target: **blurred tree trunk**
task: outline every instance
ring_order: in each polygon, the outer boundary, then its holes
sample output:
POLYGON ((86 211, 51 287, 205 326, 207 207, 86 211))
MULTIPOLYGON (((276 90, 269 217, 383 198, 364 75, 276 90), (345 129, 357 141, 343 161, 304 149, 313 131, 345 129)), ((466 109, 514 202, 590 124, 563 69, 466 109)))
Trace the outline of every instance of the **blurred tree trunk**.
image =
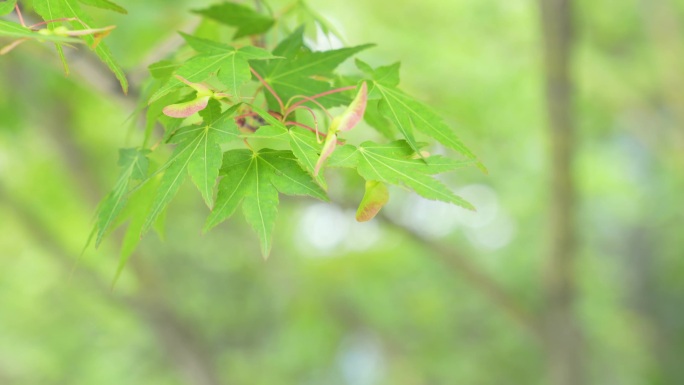
POLYGON ((572 173, 575 144, 573 110, 573 92, 571 82, 572 43, 573 37, 571 0, 539 0, 542 28, 546 94, 551 159, 549 225, 550 252, 545 279, 546 305, 544 321, 544 345, 546 349, 548 383, 555 385, 580 385, 585 382, 582 358, 583 342, 579 323, 575 310, 577 292, 575 275, 576 241, 574 213, 576 197, 572 173))

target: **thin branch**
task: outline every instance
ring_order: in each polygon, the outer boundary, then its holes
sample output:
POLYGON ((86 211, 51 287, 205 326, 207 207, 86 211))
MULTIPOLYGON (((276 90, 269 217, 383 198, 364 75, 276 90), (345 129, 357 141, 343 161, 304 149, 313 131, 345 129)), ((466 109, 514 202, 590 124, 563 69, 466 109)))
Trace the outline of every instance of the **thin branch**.
POLYGON ((307 102, 311 102, 317 105, 328 117, 332 119, 333 117, 331 113, 319 102, 313 97, 309 97, 304 95, 298 95, 291 98, 288 102, 288 104, 294 100, 301 98, 306 100, 301 103, 296 104, 289 107, 284 115, 287 116, 298 108, 302 108, 301 104, 307 102))
POLYGON ((321 93, 309 97, 303 96, 296 96, 292 98, 301 97, 306 98, 290 106, 289 109, 293 109, 300 105, 312 100, 320 98, 329 95, 333 94, 347 91, 352 90, 358 88, 355 86, 346 86, 348 87, 343 87, 331 90, 321 93))
POLYGON ((269 84, 259 75, 257 71, 250 67, 250 70, 257 78, 262 84, 263 86, 267 88, 267 89, 277 101, 279 105, 281 114, 285 112, 285 108, 283 103, 281 99, 269 84))
POLYGON ((541 341, 540 324, 538 317, 532 313, 514 297, 509 294, 509 290, 503 287, 483 270, 470 261, 471 259, 453 249, 427 239, 411 229, 396 222, 384 215, 380 215, 379 218, 401 233, 407 238, 429 250, 438 258, 440 263, 457 272, 470 282, 472 286, 478 290, 491 302, 525 330, 531 333, 537 340, 541 341))

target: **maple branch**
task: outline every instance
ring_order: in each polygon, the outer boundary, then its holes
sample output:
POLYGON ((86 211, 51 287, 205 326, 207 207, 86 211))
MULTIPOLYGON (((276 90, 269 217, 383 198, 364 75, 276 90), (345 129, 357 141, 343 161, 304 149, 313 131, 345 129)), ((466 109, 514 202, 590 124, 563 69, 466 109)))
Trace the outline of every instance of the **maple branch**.
POLYGON ((306 129, 312 132, 317 132, 315 129, 305 124, 293 121, 287 121, 283 123, 286 126, 298 126, 306 129))
MULTIPOLYGON (((82 266, 79 270, 86 273, 78 275, 85 278, 85 283, 103 297, 127 306, 137 314, 140 320, 149 324, 160 343, 163 351, 170 355, 181 375, 191 384, 208 385, 217 385, 221 384, 206 348, 202 348, 198 340, 193 334, 193 328, 185 324, 171 306, 157 294, 163 290, 156 291, 151 290, 152 285, 148 275, 142 273, 140 267, 134 270, 137 279, 146 288, 135 296, 123 295, 110 289, 104 278, 100 276, 92 269, 82 266)), ((33 237, 37 246, 45 249, 58 263, 61 269, 66 273, 72 270, 74 254, 66 249, 55 234, 49 230, 42 220, 35 215, 29 204, 12 196, 0 184, 0 203, 5 203, 8 208, 33 237)))
MULTIPOLYGON (((32 243, 38 247, 43 249, 56 259, 59 266, 66 272, 72 271, 74 264, 74 254, 65 248, 63 244, 48 228, 35 212, 30 204, 9 193, 4 186, 0 183, 0 204, 3 204, 12 216, 18 221, 17 225, 24 226, 35 242, 32 243)), ((101 296, 114 300, 124 302, 129 302, 126 298, 116 293, 112 292, 101 277, 92 269, 84 267, 85 275, 80 275, 86 279, 87 284, 94 288, 101 296)))
POLYGON ((36 23, 27 28, 32 29, 39 26, 46 25, 50 23, 60 22, 69 21, 79 21, 84 27, 89 29, 90 27, 79 19, 75 18, 59 18, 57 19, 49 20, 36 23))
MULTIPOLYGON (((148 323, 160 342, 160 349, 168 354, 173 366, 177 368, 180 374, 189 383, 203 385, 221 385, 218 374, 207 348, 202 341, 194 335, 196 328, 183 322, 181 317, 165 297, 166 290, 154 290, 162 284, 144 266, 143 260, 136 254, 131 257, 128 264, 135 278, 143 289, 133 297, 122 297, 127 305, 144 321, 148 323)), ((81 147, 68 132, 60 132, 55 143, 59 154, 70 171, 88 193, 87 199, 94 205, 104 194, 95 176, 93 169, 81 167, 92 163, 81 147)), ((72 254, 60 244, 58 236, 50 231, 43 222, 32 214, 30 203, 22 201, 0 190, 2 200, 9 202, 21 218, 31 225, 31 233, 38 236, 62 262, 63 267, 70 269, 69 260, 73 260, 72 254)), ((68 108, 60 108, 61 113, 52 114, 49 128, 66 127, 70 126, 68 108)), ((89 272, 91 284, 96 286, 105 295, 111 291, 105 279, 89 272)))
POLYGON ((293 99, 299 97, 303 97, 307 99, 298 102, 289 107, 292 109, 313 99, 318 99, 318 98, 333 94, 347 91, 352 90, 358 88, 355 86, 346 86, 348 87, 343 87, 317 94, 310 97, 300 96, 296 96, 291 99, 293 99))
POLYGON ((275 91, 273 90, 269 84, 265 82, 263 78, 250 66, 250 70, 257 78, 262 84, 274 97, 277 101, 280 107, 281 112, 285 112, 285 108, 282 101, 275 91))
POLYGON ((17 2, 15 5, 15 9, 16 13, 21 25, 24 27, 26 27, 26 25, 19 7, 19 5, 17 2))
POLYGON ((300 105, 304 103, 307 101, 311 102, 315 104, 321 108, 328 117, 332 119, 333 117, 327 109, 319 102, 312 97, 310 97, 303 95, 299 95, 292 97, 288 102, 288 104, 295 99, 302 98, 307 100, 303 102, 289 107, 284 115, 284 116, 288 116, 290 113, 299 108, 303 107, 305 107, 300 105))
MULTIPOLYGON (((317 117, 315 113, 311 108, 304 106, 300 106, 295 109, 303 109, 309 112, 313 118, 315 131, 317 140, 320 144, 320 140, 318 126, 318 122, 317 117)), ((283 116, 288 116, 289 114, 290 113, 295 111, 289 111, 289 113, 287 113, 283 116)))
POLYGON ((381 215, 377 217, 401 233, 407 238, 429 250, 437 257, 439 262, 451 270, 456 271, 469 281, 471 285, 477 289, 492 303, 525 330, 529 332, 538 342, 542 337, 539 318, 529 310, 514 297, 509 294, 509 290, 505 288, 483 270, 470 261, 471 259, 453 249, 427 239, 418 233, 403 225, 396 222, 385 215, 381 215))

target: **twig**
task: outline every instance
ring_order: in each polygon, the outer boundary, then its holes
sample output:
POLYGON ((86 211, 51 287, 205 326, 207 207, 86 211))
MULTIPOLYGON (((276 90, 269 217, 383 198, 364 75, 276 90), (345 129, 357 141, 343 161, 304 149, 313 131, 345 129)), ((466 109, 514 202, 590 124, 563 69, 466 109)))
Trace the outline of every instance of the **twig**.
POLYGON ((407 227, 396 222, 384 215, 379 215, 378 218, 414 242, 431 251, 439 260, 442 264, 459 273, 470 282, 472 286, 480 292, 521 327, 531 333, 537 340, 541 341, 541 325, 537 316, 531 313, 515 298, 510 295, 508 290, 503 287, 468 258, 455 250, 429 240, 407 227))

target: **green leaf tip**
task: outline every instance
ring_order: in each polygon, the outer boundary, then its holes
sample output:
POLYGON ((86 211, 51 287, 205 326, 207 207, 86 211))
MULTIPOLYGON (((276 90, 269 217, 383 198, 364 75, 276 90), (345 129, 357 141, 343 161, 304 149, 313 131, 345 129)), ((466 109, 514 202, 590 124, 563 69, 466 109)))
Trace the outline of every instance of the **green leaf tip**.
POLYGON ((107 0, 77 0, 83 4, 95 7, 102 9, 109 10, 119 13, 124 14, 128 14, 127 10, 121 6, 111 1, 107 0))

